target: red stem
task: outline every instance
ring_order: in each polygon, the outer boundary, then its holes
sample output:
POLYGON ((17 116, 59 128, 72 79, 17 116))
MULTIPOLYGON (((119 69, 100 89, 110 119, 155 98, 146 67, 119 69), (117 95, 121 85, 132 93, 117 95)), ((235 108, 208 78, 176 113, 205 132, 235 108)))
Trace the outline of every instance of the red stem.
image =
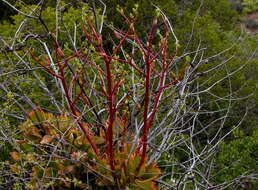
MULTIPOLYGON (((104 60, 106 69, 107 89, 108 92, 106 93, 109 104, 109 119, 106 140, 107 138, 107 153, 109 157, 109 159, 110 169, 114 172, 115 170, 114 161, 113 138, 113 125, 115 117, 116 109, 114 101, 114 96, 112 84, 112 79, 110 65, 112 59, 108 57, 102 45, 102 41, 101 37, 97 34, 92 24, 88 23, 90 28, 93 35, 91 36, 84 28, 84 31, 85 35, 88 40, 95 48, 98 53, 103 59, 104 60), (97 41, 97 44, 92 41, 92 37, 93 38, 97 41)), ((113 175, 113 176, 115 180, 115 175, 113 172, 113 175)))
POLYGON ((108 151, 110 167, 112 171, 115 171, 114 160, 113 141, 113 126, 115 115, 116 109, 114 103, 114 95, 112 92, 112 78, 111 74, 110 65, 111 59, 107 58, 108 57, 103 57, 105 62, 106 68, 107 81, 108 89, 108 98, 107 96, 109 103, 109 118, 107 134, 107 142, 108 140, 107 151, 108 151))
MULTIPOLYGON (((153 38, 157 28, 157 19, 154 19, 153 21, 151 30, 148 36, 147 47, 147 53, 145 53, 143 46, 138 37, 136 35, 136 40, 142 50, 145 57, 146 67, 146 73, 145 88, 145 92, 144 117, 144 121, 143 132, 142 141, 141 141, 143 144, 141 158, 140 162, 137 168, 137 173, 140 170, 144 163, 146 158, 147 150, 148 132, 157 109, 159 98, 161 94, 162 90, 161 89, 157 96, 155 100, 154 111, 152 115, 152 118, 148 118, 149 99, 150 89, 151 75, 152 69, 152 65, 155 60, 162 52, 162 50, 160 50, 157 54, 152 57, 151 57, 153 53, 154 50, 152 46, 153 38)), ((161 76, 160 81, 160 87, 162 87, 165 79, 166 68, 167 68, 165 63, 163 60, 163 67, 161 76)), ((164 46, 164 50, 166 50, 166 46, 164 46)), ((166 57, 166 52, 165 55, 166 57)))
MULTIPOLYGON (((74 118, 81 129, 86 137, 96 155, 99 157, 100 155, 99 151, 95 143, 92 141, 90 133, 87 128, 85 128, 80 120, 79 121, 78 114, 79 112, 76 107, 75 107, 73 102, 70 96, 68 86, 65 79, 64 66, 66 65, 67 67, 67 60, 64 60, 65 62, 63 66, 60 62, 61 61, 58 61, 57 62, 59 69, 60 74, 60 78, 63 88, 64 88, 65 96, 68 102, 70 109, 71 109, 73 118, 74 118)), ((59 47, 57 43, 56 44, 56 50, 57 60, 58 60, 58 57, 60 57, 60 53, 61 49, 59 47)), ((62 59, 63 57, 63 55, 61 55, 62 59)))
POLYGON ((137 169, 138 172, 144 163, 146 157, 147 147, 147 136, 149 127, 148 116, 149 98, 150 88, 151 70, 151 63, 149 59, 150 51, 149 47, 146 59, 146 72, 145 89, 145 95, 144 102, 145 100, 144 109, 144 118, 143 135, 142 140, 143 146, 141 158, 140 163, 137 169))
POLYGON ((106 55, 108 58, 116 60, 122 62, 126 63, 133 67, 134 69, 140 73, 140 74, 145 75, 143 71, 130 61, 128 61, 121 59, 106 55))

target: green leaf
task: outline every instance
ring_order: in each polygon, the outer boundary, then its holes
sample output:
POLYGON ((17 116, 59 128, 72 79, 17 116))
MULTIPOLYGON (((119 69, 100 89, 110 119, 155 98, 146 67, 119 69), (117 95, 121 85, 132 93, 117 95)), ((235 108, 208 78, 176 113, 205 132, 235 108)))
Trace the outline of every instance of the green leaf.
POLYGON ((27 143, 23 143, 21 146, 21 149, 26 152, 34 152, 34 149, 33 145, 27 143))
POLYGON ((135 184, 136 183, 137 190, 139 189, 140 190, 155 190, 158 188, 154 185, 156 184, 152 181, 147 180, 147 181, 136 180, 135 184))
POLYGON ((29 112, 28 115, 31 121, 35 124, 39 124, 44 121, 45 121, 45 114, 43 110, 39 109, 40 110, 34 110, 29 112))
POLYGON ((191 57, 190 56, 186 56, 185 59, 188 63, 191 62, 191 57))

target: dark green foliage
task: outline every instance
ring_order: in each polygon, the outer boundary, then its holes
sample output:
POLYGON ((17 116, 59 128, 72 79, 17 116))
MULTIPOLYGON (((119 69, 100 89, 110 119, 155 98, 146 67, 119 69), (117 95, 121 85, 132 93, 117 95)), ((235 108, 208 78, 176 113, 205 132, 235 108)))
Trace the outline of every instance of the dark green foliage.
MULTIPOLYGON (((226 0, 212 1, 214 0, 196 1, 187 0, 185 1, 158 1, 153 3, 158 6, 168 15, 177 36, 180 41, 181 48, 184 52, 196 50, 200 44, 200 48, 207 48, 204 52, 204 58, 205 58, 229 49, 216 58, 210 59, 207 64, 203 64, 199 71, 200 72, 210 69, 218 65, 225 60, 229 59, 225 65, 219 66, 214 72, 210 72, 200 77, 197 82, 201 84, 201 90, 205 90, 219 80, 223 78, 225 79, 219 83, 206 93, 201 94, 202 100, 204 105, 203 110, 225 110, 211 114, 204 114, 199 119, 208 125, 216 118, 224 117, 227 113, 229 117, 225 120, 225 124, 219 134, 220 137, 228 133, 236 123, 241 122, 240 128, 245 135, 251 135, 254 131, 258 124, 258 114, 257 110, 258 104, 258 91, 257 86, 258 82, 257 45, 257 36, 249 35, 241 32, 240 23, 242 18, 241 11, 243 5, 238 4, 238 12, 232 8, 232 4, 226 0), (228 73, 235 73, 228 77, 228 73), (230 97, 234 100, 229 101, 230 97), (245 118, 242 122, 243 116, 245 118)), ((120 1, 106 0, 108 7, 114 7, 119 4, 125 12, 130 12, 135 4, 139 4, 139 23, 144 23, 153 12, 154 8, 150 1, 126 1, 121 4, 120 1)), ((247 168, 254 163, 254 157, 247 153, 246 167, 243 167, 244 163, 240 163, 238 167, 242 167, 241 170, 237 170, 232 176, 229 170, 225 170, 227 174, 221 176, 219 179, 223 182, 227 179, 232 179, 247 172, 247 168)), ((201 134, 201 138, 196 139, 196 143, 200 143, 200 147, 207 144, 207 139, 214 137, 221 125, 221 119, 217 122, 213 123, 211 127, 201 134)), ((166 160, 172 160, 166 156, 174 157, 174 162, 186 160, 183 153, 178 154, 173 151, 163 155, 160 165, 166 165, 166 160)), ((237 145, 233 145, 238 142, 234 141, 231 142, 234 148, 226 150, 226 146, 230 148, 231 144, 225 145, 221 155, 225 154, 229 156, 234 154, 237 145)), ((119 18, 111 8, 108 12, 110 20, 115 23, 120 23, 119 18)), ((164 167, 164 171, 168 171, 175 170, 175 167, 164 167)), ((231 161, 238 160, 234 157, 230 157, 231 161)), ((235 139, 229 135, 226 139, 235 139)), ((183 146, 180 150, 178 146, 178 152, 183 151, 183 146)), ((244 5, 245 13, 248 6, 244 5)), ((148 27, 147 24, 138 28, 148 27)), ((255 140, 248 137, 246 139, 253 141, 255 140)), ((241 148, 237 147, 238 151, 241 152, 241 148)), ((193 60, 193 55, 189 57, 193 60)), ((220 158, 216 161, 220 163, 220 158)), ((254 173, 258 171, 252 170, 254 173)), ((241 147, 246 149, 248 147, 241 147)))
MULTIPOLYGON (((4 20, 10 21, 8 22, 12 22, 12 18, 11 20, 10 16, 16 14, 16 11, 11 8, 6 4, 4 2, 0 1, 0 20, 1 24, 4 20)), ((10 3, 12 3, 15 1, 10 1, 10 3)))
POLYGON ((251 136, 245 136, 242 131, 238 130, 234 132, 234 139, 229 142, 223 142, 220 146, 218 155, 216 159, 215 166, 215 170, 216 176, 214 181, 222 183, 228 181, 234 180, 235 178, 240 177, 236 188, 241 187, 244 189, 250 189, 254 190, 258 189, 257 186, 257 182, 254 178, 258 176, 253 174, 257 172, 258 168, 258 130, 255 130, 251 136), (248 179, 244 178, 241 178, 241 176, 247 176, 249 175, 253 175, 253 180, 248 179))

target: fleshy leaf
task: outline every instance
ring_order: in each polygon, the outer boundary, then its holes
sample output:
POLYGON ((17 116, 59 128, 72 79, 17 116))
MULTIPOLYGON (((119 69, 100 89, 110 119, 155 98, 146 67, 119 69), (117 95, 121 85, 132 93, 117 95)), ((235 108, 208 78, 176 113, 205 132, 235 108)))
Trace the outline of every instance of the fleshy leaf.
POLYGON ((140 159, 141 159, 140 156, 136 155, 134 155, 130 157, 127 162, 128 162, 127 167, 127 171, 130 176, 135 176, 136 178, 136 173, 138 172, 136 172, 138 165, 139 167, 140 159))
POLYGON ((10 154, 13 160, 14 159, 16 161, 20 161, 21 157, 20 153, 18 152, 11 152, 10 154))
POLYGON ((40 144, 49 144, 54 138, 54 137, 49 135, 45 135, 40 142, 40 144))
POLYGON ((147 181, 136 180, 135 183, 136 181, 136 189, 139 190, 157 190, 157 186, 154 185, 156 184, 152 181, 147 180, 147 181))
POLYGON ((159 168, 157 167, 155 163, 154 163, 150 165, 146 168, 146 172, 141 176, 142 178, 147 180, 148 179, 154 180, 155 179, 159 176, 161 172, 159 168))
POLYGON ((39 124, 44 121, 45 121, 45 114, 43 110, 39 109, 40 110, 34 110, 29 112, 28 115, 31 121, 35 124, 39 124))

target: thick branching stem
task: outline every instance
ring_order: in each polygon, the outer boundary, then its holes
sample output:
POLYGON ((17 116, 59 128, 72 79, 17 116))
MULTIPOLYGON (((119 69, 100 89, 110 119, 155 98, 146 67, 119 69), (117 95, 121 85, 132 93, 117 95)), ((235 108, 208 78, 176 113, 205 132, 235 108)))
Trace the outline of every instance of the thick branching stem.
MULTIPOLYGON (((90 132, 88 130, 83 124, 80 120, 79 117, 80 113, 74 104, 74 103, 70 94, 70 91, 67 84, 65 76, 65 72, 64 70, 65 68, 68 64, 68 60, 64 59, 64 55, 57 42, 54 43, 56 55, 58 68, 59 69, 59 73, 58 75, 54 73, 46 66, 42 63, 41 63, 40 59, 35 56, 31 53, 32 58, 38 63, 51 75, 56 78, 60 79, 62 86, 64 90, 64 94, 66 98, 68 105, 72 113, 72 115, 75 120, 80 128, 83 132, 91 146, 96 155, 99 157, 100 155, 99 151, 96 145, 92 140, 90 132), (61 64, 61 60, 65 61, 63 62, 65 63, 61 64)), ((46 62, 48 62, 47 59, 46 62)))
POLYGON ((61 78, 61 82, 64 89, 65 95, 66 98, 73 116, 79 126, 83 132, 91 146, 93 150, 97 156, 101 156, 100 155, 99 151, 95 143, 92 141, 90 133, 86 127, 84 126, 83 125, 79 118, 78 119, 79 113, 73 102, 71 98, 67 84, 65 78, 64 68, 58 60, 58 65, 61 78))
MULTIPOLYGON (((116 113, 115 96, 115 91, 116 93, 115 85, 113 88, 112 81, 111 66, 111 62, 116 53, 118 49, 115 50, 113 55, 112 56, 108 56, 103 47, 103 42, 101 36, 98 35, 92 24, 88 23, 90 29, 92 33, 92 35, 89 34, 85 28, 84 27, 84 31, 85 35, 89 42, 93 45, 97 52, 102 58, 105 64, 106 71, 105 75, 107 82, 107 91, 105 94, 107 98, 108 102, 108 108, 109 118, 108 123, 107 132, 106 136, 107 144, 106 152, 109 158, 109 162, 110 168, 114 174, 115 169, 114 160, 113 138, 113 125, 115 118, 116 113), (97 43, 94 43, 92 39, 96 40, 97 43)), ((124 43, 125 40, 121 41, 120 46, 124 43)), ((113 175, 114 177, 115 179, 115 175, 113 175)))
POLYGON ((158 107, 163 91, 168 87, 172 85, 178 81, 174 79, 170 84, 165 85, 167 75, 169 67, 173 62, 177 52, 177 48, 171 60, 171 61, 167 63, 168 43, 168 29, 166 26, 166 34, 163 39, 162 44, 159 51, 155 55, 153 47, 153 42, 154 34, 156 33, 157 21, 155 18, 153 21, 151 30, 148 36, 147 47, 147 51, 141 44, 139 39, 135 41, 139 42, 139 46, 143 53, 145 60, 146 71, 145 80, 145 85, 144 108, 144 114, 143 112, 144 117, 143 132, 141 141, 142 145, 141 159, 138 168, 137 167, 138 172, 144 164, 146 159, 147 153, 147 148, 148 136, 149 130, 152 125, 155 115, 158 109, 158 107), (159 76, 159 85, 157 93, 154 96, 154 103, 152 111, 149 116, 150 97, 151 91, 150 92, 151 78, 152 72, 159 76), (160 72, 155 71, 153 68, 154 63, 155 63, 159 56, 162 56, 162 68, 160 72))
POLYGON ((141 168, 145 161, 147 149, 147 137, 149 126, 148 118, 149 100, 150 89, 151 73, 151 62, 150 64, 149 59, 147 59, 146 62, 146 73, 145 88, 145 92, 144 103, 145 101, 144 108, 144 119, 143 134, 142 141, 143 145, 142 150, 142 154, 139 166, 138 167, 138 171, 141 168))
POLYGON ((107 148, 109 156, 110 167, 113 172, 115 169, 114 163, 114 159, 113 140, 113 125, 115 117, 116 108, 115 107, 114 99, 114 95, 112 87, 112 79, 110 67, 110 63, 111 59, 104 57, 106 67, 106 71, 108 90, 108 94, 109 110, 109 119, 107 133, 107 137, 108 143, 107 148))
POLYGON ((149 104, 150 88, 151 79, 152 67, 153 61, 156 61, 152 59, 151 58, 151 57, 153 50, 152 46, 153 36, 155 32, 156 28, 157 21, 158 20, 154 19, 151 30, 148 37, 147 48, 147 53, 145 57, 146 72, 145 81, 145 87, 144 106, 144 123, 143 127, 142 146, 142 153, 140 163, 137 170, 139 171, 141 167, 142 167, 144 163, 146 158, 147 148, 148 132, 150 127, 150 123, 148 117, 149 104))
POLYGON ((78 117, 79 117, 79 113, 71 100, 65 79, 66 78, 61 78, 61 80, 65 93, 66 98, 68 102, 70 109, 72 112, 72 114, 77 123, 83 132, 91 146, 93 150, 97 156, 101 156, 100 155, 99 151, 97 147, 94 143, 91 138, 90 132, 88 130, 82 123, 78 117))

